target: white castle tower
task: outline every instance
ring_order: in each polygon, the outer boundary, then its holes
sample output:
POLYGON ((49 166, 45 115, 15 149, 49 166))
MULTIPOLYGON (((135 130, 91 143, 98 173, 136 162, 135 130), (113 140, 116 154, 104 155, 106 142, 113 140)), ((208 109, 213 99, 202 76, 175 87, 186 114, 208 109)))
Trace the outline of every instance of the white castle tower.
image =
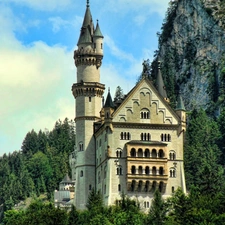
POLYGON ((99 113, 102 107, 102 97, 104 92, 105 86, 100 83, 100 68, 103 56, 103 37, 97 20, 96 28, 94 26, 88 0, 87 1, 86 10, 80 35, 77 45, 78 49, 74 51, 74 58, 77 69, 77 83, 73 84, 72 89, 73 94, 76 101, 76 118, 75 116, 76 128, 75 165, 72 168, 73 177, 76 183, 75 190, 75 204, 78 209, 84 209, 88 199, 89 191, 93 188, 95 188, 95 142, 93 134, 93 123, 101 118, 99 113))

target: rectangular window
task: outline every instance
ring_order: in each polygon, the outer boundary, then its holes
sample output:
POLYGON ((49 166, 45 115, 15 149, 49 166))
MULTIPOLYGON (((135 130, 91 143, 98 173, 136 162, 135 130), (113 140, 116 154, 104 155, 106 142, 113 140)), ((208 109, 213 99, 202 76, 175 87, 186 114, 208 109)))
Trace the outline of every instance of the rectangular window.
POLYGON ((91 97, 89 97, 89 102, 91 102, 91 97))

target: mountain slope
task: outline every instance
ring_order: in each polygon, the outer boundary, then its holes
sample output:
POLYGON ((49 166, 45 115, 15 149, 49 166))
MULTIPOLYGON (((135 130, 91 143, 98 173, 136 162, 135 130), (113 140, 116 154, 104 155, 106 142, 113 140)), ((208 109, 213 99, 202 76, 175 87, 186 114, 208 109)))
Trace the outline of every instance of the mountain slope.
MULTIPOLYGON (((201 107, 208 109, 213 113, 217 112, 221 105, 224 99, 224 94, 225 68, 225 23, 224 9, 225 1, 218 1, 214 4, 212 0, 205 0, 204 2, 200 0, 181 0, 172 2, 168 10, 166 18, 162 27, 162 31, 159 35, 159 49, 157 52, 155 62, 159 58, 162 62, 162 69, 168 93, 173 103, 175 104, 177 92, 180 91, 184 99, 185 105, 188 110, 201 107)), ((153 62, 153 73, 154 71, 154 65, 157 63, 153 62)))

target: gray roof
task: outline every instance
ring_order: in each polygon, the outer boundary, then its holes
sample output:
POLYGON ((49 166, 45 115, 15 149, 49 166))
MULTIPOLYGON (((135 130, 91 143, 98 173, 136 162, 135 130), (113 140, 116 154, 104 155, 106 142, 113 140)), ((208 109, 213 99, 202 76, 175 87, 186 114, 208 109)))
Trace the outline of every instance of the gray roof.
POLYGON ((156 87, 158 91, 163 98, 167 98, 166 88, 165 87, 162 75, 161 73, 160 62, 158 62, 158 71, 156 81, 156 87))
POLYGON ((177 101, 176 110, 179 110, 186 111, 182 97, 180 93, 179 93, 177 101))
POLYGON ((103 36, 100 29, 100 28, 97 20, 97 23, 96 28, 94 32, 94 36, 98 37, 102 37, 103 39, 103 36))
POLYGON ((111 107, 109 108, 114 108, 115 107, 111 97, 111 95, 109 91, 108 93, 104 107, 104 108, 111 107))
POLYGON ((167 146, 167 144, 159 141, 145 141, 137 140, 133 140, 126 143, 128 144, 132 144, 136 145, 134 144, 138 145, 142 144, 143 145, 156 145, 167 146))
POLYGON ((59 183, 73 183, 69 177, 68 174, 66 174, 62 181, 59 183))

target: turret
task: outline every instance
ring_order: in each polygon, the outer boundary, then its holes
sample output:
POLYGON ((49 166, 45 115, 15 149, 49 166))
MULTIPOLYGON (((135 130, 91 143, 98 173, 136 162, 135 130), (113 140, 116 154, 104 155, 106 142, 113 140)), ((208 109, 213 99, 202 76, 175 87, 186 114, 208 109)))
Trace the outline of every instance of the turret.
POLYGON ((100 83, 100 68, 103 56, 103 51, 102 47, 103 39, 98 23, 95 30, 88 0, 87 1, 86 10, 77 45, 78 49, 74 51, 74 58, 77 69, 77 83, 73 84, 72 89, 73 94, 76 101, 76 115, 75 119, 76 125, 76 161, 72 168, 72 173, 75 174, 76 186, 75 199, 74 197, 75 204, 78 209, 85 209, 89 193, 95 186, 95 159, 96 161, 95 153, 95 140, 93 134, 93 124, 101 119, 99 113, 102 107, 102 97, 104 93, 105 85, 100 83))
POLYGON ((94 49, 96 53, 97 56, 101 58, 102 56, 103 58, 103 38, 104 38, 101 32, 100 27, 97 19, 97 23, 96 28, 94 32, 93 39, 94 45, 94 49))
POLYGON ((109 88, 108 93, 104 107, 103 106, 104 112, 104 118, 105 124, 109 126, 111 129, 112 131, 112 115, 114 111, 114 109, 115 107, 111 97, 110 90, 109 88))
POLYGON ((158 61, 158 70, 156 80, 156 87, 160 95, 168 102, 169 102, 169 97, 168 99, 166 89, 165 87, 161 72, 161 63, 162 62, 158 61))
POLYGON ((177 115, 180 117, 180 130, 179 128, 180 132, 179 133, 186 130, 186 111, 183 101, 181 94, 180 92, 178 95, 176 110, 177 115))
POLYGON ((100 80, 100 71, 99 69, 102 63, 103 53, 103 35, 102 35, 98 21, 97 22, 96 29, 94 29, 94 26, 90 9, 89 2, 88 0, 87 2, 86 11, 80 33, 79 39, 77 44, 78 48, 78 49, 74 51, 74 58, 75 64, 77 68, 77 82, 99 82, 100 80))

